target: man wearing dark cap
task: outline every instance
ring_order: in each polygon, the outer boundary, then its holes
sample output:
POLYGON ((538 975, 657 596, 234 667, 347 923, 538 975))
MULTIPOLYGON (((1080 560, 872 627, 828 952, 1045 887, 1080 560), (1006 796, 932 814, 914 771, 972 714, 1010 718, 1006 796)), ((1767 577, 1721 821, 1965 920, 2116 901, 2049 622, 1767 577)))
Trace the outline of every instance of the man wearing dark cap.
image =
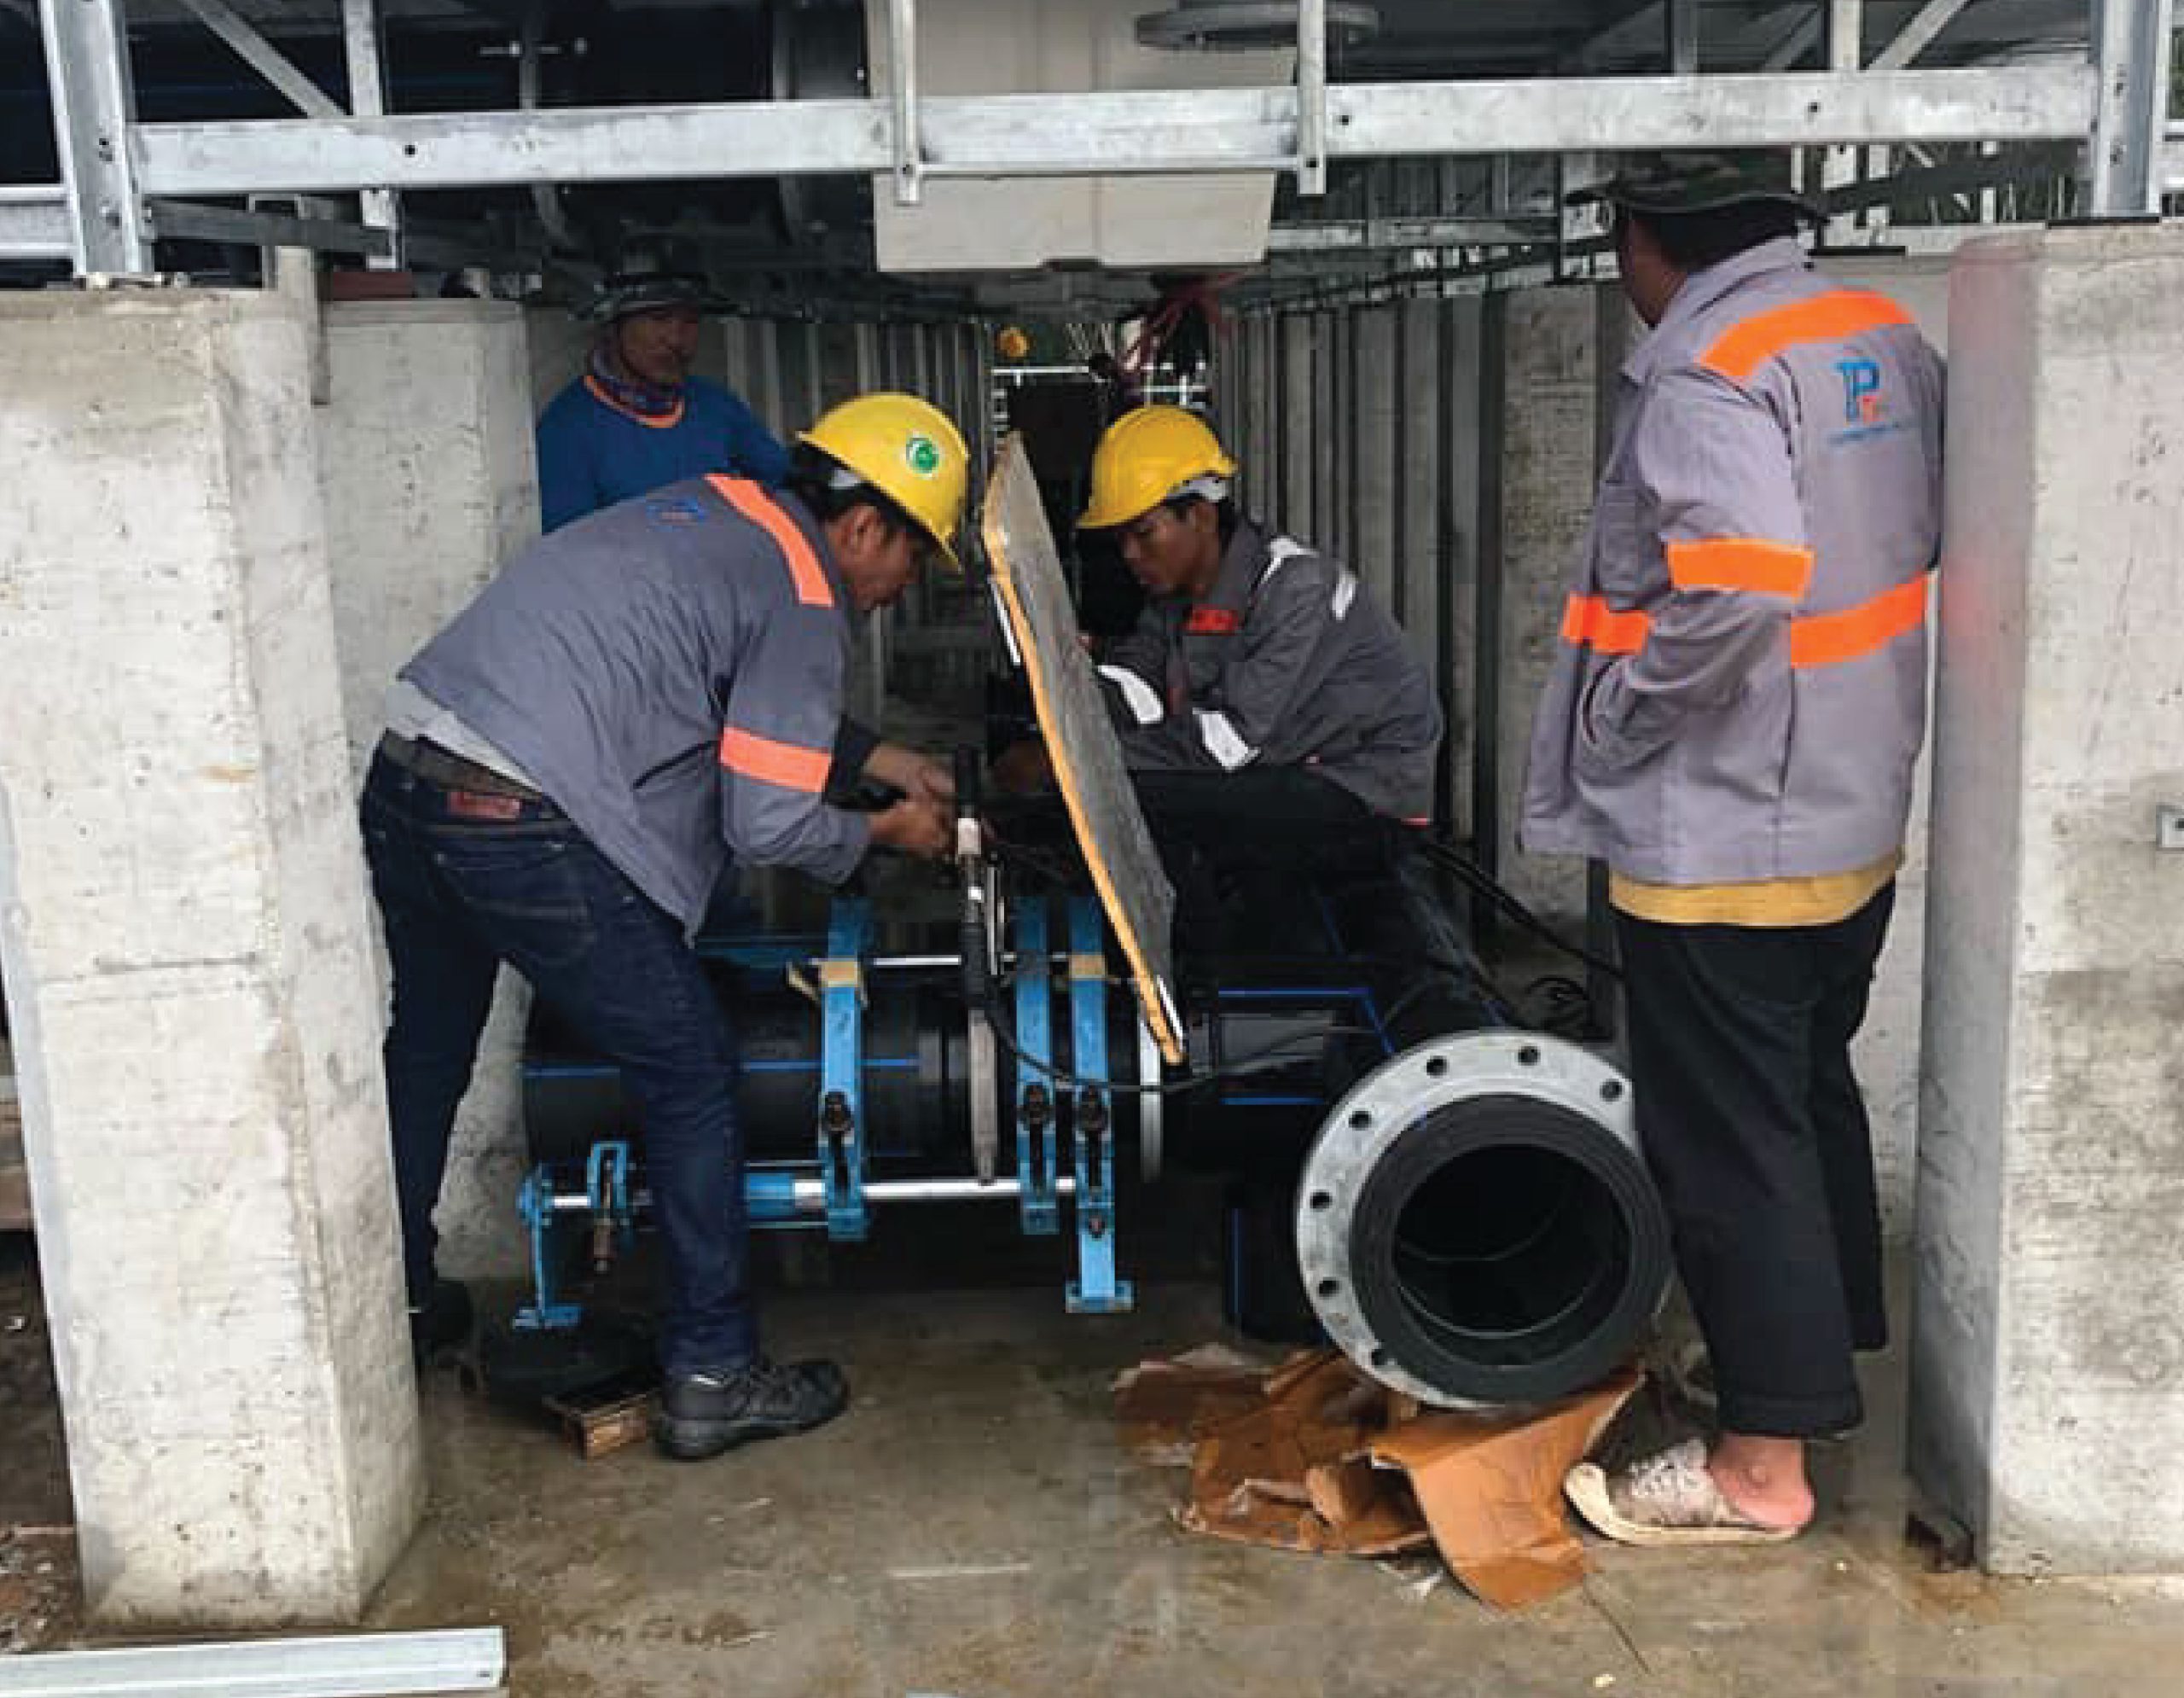
POLYGON ((550 531, 608 506, 688 478, 717 473, 777 486, 788 471, 788 451, 743 401, 726 389, 691 375, 704 312, 714 305, 702 278, 679 272, 624 273, 607 279, 587 314, 603 322, 583 374, 551 402, 537 427, 543 527, 550 531))
POLYGON ((1900 305, 1817 276, 1797 241, 1800 222, 1819 217, 1774 161, 1712 154, 1639 160, 1590 195, 1612 205, 1622 283, 1649 331, 1623 364, 1613 431, 1590 532, 1534 733, 1522 828, 1528 847, 1606 860, 1623 960, 1639 1129, 1673 1224, 1679 1268, 1712 1359, 1720 1427, 1611 1478, 1584 1464, 1568 1480, 1571 1501, 1601 1532, 1640 1545, 1765 1541, 1794 1537, 1815 1513, 1803 1445, 1862 1418, 1852 1354, 1885 1343, 1879 1233, 1868 1126, 1849 1054, 1888 922, 1926 716, 1927 579, 1939 541, 1943 370, 1900 305))

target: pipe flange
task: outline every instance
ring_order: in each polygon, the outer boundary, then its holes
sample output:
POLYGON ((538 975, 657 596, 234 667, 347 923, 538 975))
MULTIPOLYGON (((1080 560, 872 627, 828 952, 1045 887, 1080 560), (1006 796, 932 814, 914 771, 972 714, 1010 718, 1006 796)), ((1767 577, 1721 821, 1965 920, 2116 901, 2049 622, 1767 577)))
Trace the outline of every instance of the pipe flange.
POLYGON ((1317 1317, 1334 1343, 1360 1368, 1391 1389, 1447 1409, 1490 1406, 1490 1400, 1453 1396, 1407 1367, 1374 1329, 1352 1265, 1357 1208, 1372 1175, 1397 1142, 1438 1112, 1487 1097, 1528 1099, 1593 1123, 1635 1158, 1639 1152, 1631 1091, 1625 1077, 1608 1061, 1576 1044, 1536 1033, 1496 1029, 1436 1038, 1390 1059, 1355 1085, 1331 1110, 1304 1167, 1297 1199, 1296 1236, 1305 1291, 1317 1317))

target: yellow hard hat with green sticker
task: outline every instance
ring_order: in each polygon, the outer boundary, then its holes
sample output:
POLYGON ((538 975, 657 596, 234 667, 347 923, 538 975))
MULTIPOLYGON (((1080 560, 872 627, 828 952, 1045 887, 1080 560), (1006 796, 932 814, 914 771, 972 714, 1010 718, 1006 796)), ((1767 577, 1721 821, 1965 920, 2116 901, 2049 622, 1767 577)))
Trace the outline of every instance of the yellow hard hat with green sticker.
POLYGON ((952 539, 963 518, 968 491, 968 448, 954 423, 939 409, 913 395, 882 392, 859 396, 832 408, 799 437, 894 501, 929 536, 949 566, 961 570, 952 539))

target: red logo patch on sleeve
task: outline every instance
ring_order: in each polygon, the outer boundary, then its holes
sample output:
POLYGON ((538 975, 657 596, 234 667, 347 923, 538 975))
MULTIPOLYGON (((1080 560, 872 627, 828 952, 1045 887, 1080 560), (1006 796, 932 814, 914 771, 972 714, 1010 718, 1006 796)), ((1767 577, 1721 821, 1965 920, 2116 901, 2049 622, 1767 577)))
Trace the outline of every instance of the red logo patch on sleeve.
POLYGON ((1185 624, 1185 633, 1191 635, 1228 635, 1235 633, 1240 627, 1240 616, 1234 610, 1203 606, 1193 608, 1185 624))

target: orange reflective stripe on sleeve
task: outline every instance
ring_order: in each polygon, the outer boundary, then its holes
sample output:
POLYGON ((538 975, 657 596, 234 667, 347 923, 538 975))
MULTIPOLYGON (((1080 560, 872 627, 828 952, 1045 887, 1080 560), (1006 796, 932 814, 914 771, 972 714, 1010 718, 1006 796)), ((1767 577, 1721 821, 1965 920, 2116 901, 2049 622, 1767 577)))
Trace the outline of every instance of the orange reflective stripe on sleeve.
POLYGON ((1760 592, 1802 598, 1809 579, 1815 555, 1809 548, 1757 538, 1730 538, 1667 543, 1665 549, 1666 561, 1672 583, 1678 590, 1710 590, 1760 592))
POLYGON ((1615 611, 1601 597, 1572 595, 1567 599, 1560 634, 1565 643, 1589 647, 1600 653, 1612 654, 1635 654, 1642 647, 1651 620, 1643 610, 1615 611))
POLYGON ((1844 339, 1873 329, 1914 323, 1904 309, 1883 296, 1860 290, 1839 290, 1758 313, 1730 328, 1700 356, 1699 363, 1734 380, 1743 381, 1774 356, 1797 344, 1844 339))
POLYGON ((1791 662, 1796 667, 1820 666, 1853 660, 1882 648, 1896 637, 1924 625, 1927 606, 1927 574, 1923 573, 1858 606, 1833 613, 1799 616, 1792 621, 1790 637, 1791 662))
POLYGON ((834 600, 830 586, 810 544, 797 525, 758 484, 715 473, 706 479, 714 490, 742 515, 765 531, 781 550, 789 567, 799 602, 805 606, 832 607, 834 600))
POLYGON ((720 765, 738 774, 806 794, 817 794, 823 792, 831 766, 831 752, 780 741, 731 727, 723 732, 719 748, 720 765))

